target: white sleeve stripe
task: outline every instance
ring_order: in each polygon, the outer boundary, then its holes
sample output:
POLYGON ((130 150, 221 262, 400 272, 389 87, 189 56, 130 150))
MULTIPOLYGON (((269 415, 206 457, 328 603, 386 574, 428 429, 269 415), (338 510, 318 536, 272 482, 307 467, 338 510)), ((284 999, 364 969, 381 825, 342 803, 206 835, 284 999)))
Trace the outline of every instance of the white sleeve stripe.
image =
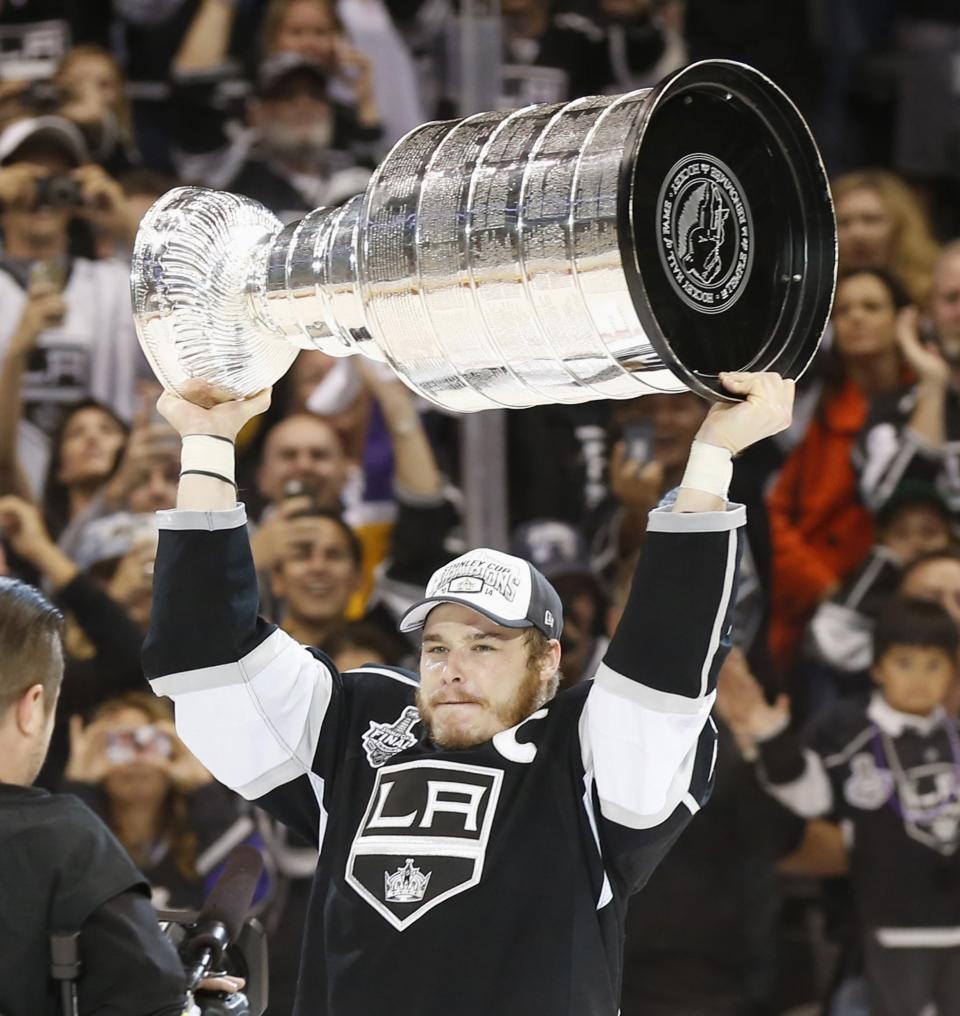
POLYGON ((255 799, 312 770, 323 724, 333 693, 334 676, 324 664, 280 629, 236 665, 241 681, 198 690, 185 684, 174 692, 176 725, 181 739, 218 780, 248 799, 255 799))
POLYGON ((650 829, 668 818, 691 788, 701 733, 705 726, 712 698, 700 701, 702 712, 698 714, 673 714, 651 711, 612 696, 596 685, 591 690, 580 718, 580 738, 585 770, 592 768, 603 817, 632 829, 650 829))
POLYGON ((595 685, 611 695, 624 699, 632 704, 660 713, 698 715, 711 708, 716 693, 712 692, 707 696, 692 698, 651 688, 623 676, 604 663, 600 663, 595 678, 595 685))
POLYGON ((900 481, 910 462, 918 450, 908 430, 902 433, 901 438, 902 444, 900 449, 885 473, 879 481, 873 495, 874 507, 879 507, 890 497, 900 481))
POLYGON ((647 532, 717 532, 731 530, 741 527, 746 523, 746 509, 744 505, 732 504, 724 511, 700 512, 677 512, 668 506, 655 508, 648 514, 647 532))
POLYGON ((589 824, 595 843, 603 872, 603 880, 600 893, 596 907, 597 912, 613 900, 612 888, 605 868, 592 795, 593 775, 592 770, 586 770, 584 777, 585 792, 582 800, 589 824))
POLYGON ((411 675, 401 674, 388 669, 371 666, 360 666, 345 672, 350 674, 359 673, 369 673, 384 676, 396 681, 415 687, 419 687, 419 682, 411 675))
POLYGON ((796 779, 786 784, 772 784, 761 769, 760 774, 762 783, 771 795, 796 814, 804 818, 818 818, 829 812, 833 803, 833 793, 829 778, 819 756, 809 749, 804 749, 805 771, 796 779))
POLYGON ((210 532, 238 528, 244 526, 247 521, 245 505, 239 502, 234 508, 214 511, 186 510, 169 509, 156 512, 159 529, 176 531, 197 530, 210 532))
POLYGON ((259 674, 295 642, 279 627, 240 661, 165 675, 149 682, 155 695, 173 697, 241 684, 259 674))
POLYGON ((325 783, 324 779, 314 772, 309 772, 309 779, 317 801, 319 810, 319 817, 317 841, 317 850, 322 849, 325 837, 328 820, 328 813, 324 805, 325 783))
POLYGON ((886 948, 955 948, 960 946, 960 927, 912 927, 908 928, 877 928, 875 933, 878 943, 886 948))
MULTIPOLYGON (((324 689, 322 685, 315 688, 303 733, 299 743, 290 753, 290 757, 242 786, 231 788, 248 800, 254 800, 303 775, 312 776, 312 767, 323 719, 330 699, 329 688, 324 689)), ((266 715, 262 714, 265 726, 273 733, 276 741, 285 746, 284 740, 266 715)), ((317 788, 311 781, 311 786, 316 795, 317 788)), ((319 802, 322 807, 322 798, 319 802)))
POLYGON ((701 684, 700 695, 704 695, 708 686, 710 673, 719 644, 722 632, 722 628, 726 617, 736 572, 737 540, 737 535, 735 531, 731 530, 728 537, 728 547, 726 567, 720 603, 718 607, 701 671, 701 684))
POLYGON ((689 809, 691 815, 695 815, 700 809, 700 805, 690 793, 686 793, 680 803, 689 809))

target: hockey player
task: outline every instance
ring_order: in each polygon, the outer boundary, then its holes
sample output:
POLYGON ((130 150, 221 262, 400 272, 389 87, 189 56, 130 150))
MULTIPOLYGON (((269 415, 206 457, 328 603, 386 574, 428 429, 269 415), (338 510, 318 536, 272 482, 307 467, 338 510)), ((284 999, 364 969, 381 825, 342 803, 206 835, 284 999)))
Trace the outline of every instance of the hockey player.
POLYGON ((491 550, 471 551, 433 574, 425 599, 405 614, 402 629, 424 629, 419 674, 369 665, 340 674, 328 658, 257 617, 257 588, 245 524, 233 481, 233 438, 248 419, 267 408, 268 394, 207 409, 165 394, 158 408, 184 438, 178 509, 162 513, 152 624, 143 659, 154 690, 175 700, 179 735, 218 779, 320 845, 302 956, 296 1016, 415 1016, 616 1016, 618 1005, 625 906, 709 794, 716 751, 710 711, 726 643, 744 509, 726 501, 734 453, 789 426, 794 385, 774 374, 732 374, 723 383, 745 401, 714 406, 701 427, 676 499, 652 512, 644 553, 626 609, 596 679, 557 694, 562 612, 555 590, 528 562, 491 550))

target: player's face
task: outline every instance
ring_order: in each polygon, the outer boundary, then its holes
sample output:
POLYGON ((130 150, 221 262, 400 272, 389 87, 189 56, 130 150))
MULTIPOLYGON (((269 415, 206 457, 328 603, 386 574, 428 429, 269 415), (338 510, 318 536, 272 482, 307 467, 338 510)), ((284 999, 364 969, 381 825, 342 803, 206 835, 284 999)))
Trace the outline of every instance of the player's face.
POLYGON ((944 702, 956 675, 956 661, 945 651, 939 648, 904 645, 893 645, 873 668, 874 681, 880 686, 887 701, 893 708, 905 713, 920 715, 927 715, 937 706, 944 702))
POLYGON ((441 604, 430 613, 425 624, 420 666, 420 685, 417 702, 421 717, 435 743, 448 748, 463 748, 488 741, 496 734, 513 726, 540 707, 546 699, 548 685, 559 664, 559 644, 552 641, 549 655, 538 666, 531 665, 525 629, 506 628, 459 604, 441 604))

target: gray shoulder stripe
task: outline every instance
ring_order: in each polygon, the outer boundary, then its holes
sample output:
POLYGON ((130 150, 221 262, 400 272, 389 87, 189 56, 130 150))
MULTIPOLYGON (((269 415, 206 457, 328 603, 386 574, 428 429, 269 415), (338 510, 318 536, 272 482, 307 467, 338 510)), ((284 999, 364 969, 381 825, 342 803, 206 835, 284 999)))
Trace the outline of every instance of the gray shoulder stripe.
POLYGON ((672 794, 663 808, 655 814, 641 815, 606 799, 598 792, 601 814, 610 821, 629 829, 640 830, 652 829, 660 825, 668 819, 680 804, 685 803, 685 798, 688 794, 687 788, 683 788, 679 793, 672 794))
POLYGON ((746 509, 744 505, 730 504, 726 511, 702 512, 679 512, 666 508, 656 508, 649 513, 647 528, 648 532, 720 532, 733 530, 746 524, 746 509))
POLYGON ((701 696, 705 693, 708 686, 711 669, 720 643, 723 623, 725 619, 736 575, 737 553, 737 533, 733 530, 729 530, 727 558, 721 597, 714 620, 708 645, 701 668, 701 696))
POLYGON ((156 695, 170 697, 242 684, 255 677, 286 650, 298 644, 281 629, 277 628, 262 642, 239 661, 161 676, 150 681, 151 688, 156 695))
POLYGON ((157 512, 158 528, 162 530, 187 531, 192 530, 215 531, 239 528, 247 523, 245 504, 238 504, 230 509, 211 511, 169 509, 157 512))

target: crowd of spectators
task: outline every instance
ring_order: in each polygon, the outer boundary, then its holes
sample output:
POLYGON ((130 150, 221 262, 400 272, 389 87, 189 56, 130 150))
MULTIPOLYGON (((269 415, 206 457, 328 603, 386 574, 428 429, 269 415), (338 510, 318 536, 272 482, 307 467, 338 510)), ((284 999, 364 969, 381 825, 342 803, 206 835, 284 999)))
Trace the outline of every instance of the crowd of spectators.
MULTIPOLYGON (((960 1012, 960 761, 957 629, 960 624, 960 106, 960 7, 945 0, 491 0, 476 4, 478 32, 500 8, 501 67, 495 89, 504 108, 645 87, 696 58, 741 58, 780 82, 812 124, 833 181, 841 264, 832 320, 817 358, 799 385, 793 428, 742 456, 731 497, 748 505, 747 549, 716 713, 720 739, 717 791, 630 909, 622 1015, 760 1016, 799 1011, 847 1016, 960 1012), (925 698, 903 690, 923 666, 925 698), (690 912, 709 915, 691 930, 690 912)), ((38 584, 66 613, 66 671, 51 752, 39 783, 78 794, 102 817, 152 883, 157 906, 196 907, 233 844, 253 842, 268 860, 256 903, 271 941, 271 1013, 289 1013, 315 849, 220 787, 179 742, 166 702, 151 695, 139 667, 158 535, 153 512, 175 505, 179 439, 153 408, 160 390, 135 338, 127 278, 137 227, 153 200, 182 181, 256 198, 287 222, 362 192, 379 160, 408 128, 461 110, 459 4, 442 0, 0 0, 0 571, 38 584)), ((463 550, 463 473, 456 419, 425 404, 379 364, 304 351, 275 391, 272 408, 240 435, 238 473, 266 615, 346 669, 361 663, 408 664, 418 651, 394 623, 436 568, 463 550)), ((514 411, 507 420, 509 549, 535 562, 564 599, 563 683, 590 680, 616 622, 644 542, 647 513, 677 484, 707 403, 688 394, 514 411)))

